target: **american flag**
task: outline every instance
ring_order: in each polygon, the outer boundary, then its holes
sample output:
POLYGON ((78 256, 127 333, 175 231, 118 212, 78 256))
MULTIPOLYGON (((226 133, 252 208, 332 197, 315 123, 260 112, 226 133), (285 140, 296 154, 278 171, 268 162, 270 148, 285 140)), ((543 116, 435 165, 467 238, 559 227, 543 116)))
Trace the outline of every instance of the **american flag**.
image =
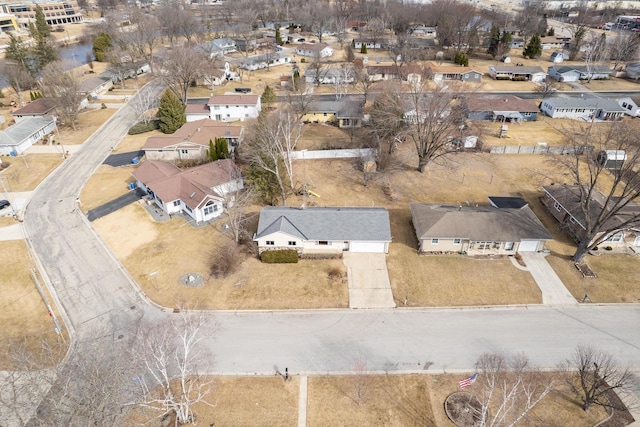
POLYGON ((459 381, 459 385, 461 390, 472 384, 476 381, 477 377, 478 374, 476 373, 470 377, 463 380, 459 381))

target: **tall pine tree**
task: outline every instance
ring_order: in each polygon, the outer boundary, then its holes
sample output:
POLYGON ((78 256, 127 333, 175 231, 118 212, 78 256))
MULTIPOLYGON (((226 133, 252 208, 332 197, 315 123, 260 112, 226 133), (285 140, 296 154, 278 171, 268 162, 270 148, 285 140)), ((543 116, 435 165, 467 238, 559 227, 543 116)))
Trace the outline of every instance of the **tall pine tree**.
POLYGON ((536 58, 540 56, 542 52, 541 40, 539 35, 535 34, 531 37, 529 42, 523 52, 523 56, 530 58, 536 58))
POLYGON ((51 30, 49 24, 47 24, 45 15, 41 6, 37 4, 35 11, 35 29, 38 35, 45 38, 49 37, 51 30))
POLYGON ((490 37, 490 43, 486 53, 488 53, 494 57, 498 54, 500 39, 500 33, 499 29, 497 25, 493 25, 491 28, 490 37))
POLYGON ((220 137, 215 139, 215 147, 216 155, 217 159, 225 159, 229 158, 229 153, 228 142, 224 137, 220 137))
POLYGON ((162 95, 157 115, 159 119, 159 129, 166 134, 172 134, 183 125, 186 121, 185 107, 180 102, 178 98, 172 90, 168 89, 162 95))

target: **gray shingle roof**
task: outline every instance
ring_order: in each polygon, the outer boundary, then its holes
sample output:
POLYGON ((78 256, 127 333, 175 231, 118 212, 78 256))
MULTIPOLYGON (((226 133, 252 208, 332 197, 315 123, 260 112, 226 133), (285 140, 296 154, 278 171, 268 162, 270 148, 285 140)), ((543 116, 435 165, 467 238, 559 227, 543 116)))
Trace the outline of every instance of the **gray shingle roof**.
POLYGON ((308 240, 378 241, 391 242, 389 215, 387 210, 383 208, 357 207, 315 207, 303 208, 281 207, 266 207, 261 210, 256 238, 260 238, 276 232, 282 232, 308 240))
POLYGON ((544 73, 546 74, 542 68, 538 66, 514 66, 500 65, 496 65, 492 67, 499 73, 527 74, 544 73))
POLYGON ((582 66, 572 66, 565 65, 561 66, 550 66, 549 71, 554 68, 557 73, 562 74, 569 72, 574 71, 585 74, 594 73, 611 73, 612 71, 608 66, 602 65, 582 66))
POLYGON ((0 145, 18 145, 23 141, 28 138, 36 132, 44 128, 54 121, 54 117, 34 117, 25 119, 11 126, 4 131, 0 132, 0 145))
POLYGON ((418 203, 411 203, 410 207, 417 236, 420 240, 435 238, 451 239, 456 238, 467 239, 475 241, 490 241, 519 242, 523 240, 552 240, 552 237, 528 206, 517 209, 511 208, 496 208, 489 206, 452 206, 436 204, 418 203))
POLYGON ((601 109, 606 111, 619 112, 624 112, 625 110, 613 99, 602 98, 593 96, 594 97, 551 97, 544 100, 556 108, 567 109, 581 108, 588 109, 601 109))

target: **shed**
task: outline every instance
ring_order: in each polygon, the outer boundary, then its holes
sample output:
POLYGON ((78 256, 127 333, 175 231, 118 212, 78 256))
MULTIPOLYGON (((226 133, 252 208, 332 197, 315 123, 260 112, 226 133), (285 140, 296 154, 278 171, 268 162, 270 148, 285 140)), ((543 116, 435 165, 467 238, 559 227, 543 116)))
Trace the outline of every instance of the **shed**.
POLYGON ((604 150, 599 152, 596 159, 597 163, 603 166, 607 169, 613 170, 617 170, 621 169, 623 165, 627 158, 626 152, 623 150, 604 150))

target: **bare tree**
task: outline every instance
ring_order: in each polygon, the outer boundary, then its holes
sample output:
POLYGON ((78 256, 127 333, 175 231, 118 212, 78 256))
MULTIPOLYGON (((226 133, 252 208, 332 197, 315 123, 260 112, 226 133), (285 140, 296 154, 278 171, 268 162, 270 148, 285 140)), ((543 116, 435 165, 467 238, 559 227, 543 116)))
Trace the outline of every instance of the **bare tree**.
POLYGON ((142 9, 134 8, 129 10, 131 24, 131 28, 125 27, 126 31, 122 30, 117 37, 119 45, 128 51, 132 59, 143 59, 147 61, 152 72, 154 71, 153 62, 155 52, 160 43, 160 24, 158 20, 155 16, 143 13, 142 9))
POLYGON ((21 64, 11 63, 5 63, 2 70, 0 70, 7 78, 9 84, 16 94, 17 100, 20 107, 24 106, 23 92, 31 89, 36 86, 36 82, 29 70, 21 64))
POLYGON ((558 89, 559 83, 551 78, 547 78, 545 81, 538 83, 538 86, 536 88, 536 92, 540 94, 543 100, 549 97, 555 93, 558 89))
POLYGON ((326 75, 328 69, 327 60, 318 54, 312 58, 312 60, 307 69, 313 71, 314 73, 315 82, 316 86, 319 86, 326 75))
POLYGON ((334 90, 335 90, 336 100, 342 99, 343 95, 347 94, 349 85, 354 81, 354 71, 353 67, 349 64, 344 64, 339 68, 334 70, 336 71, 335 78, 333 82, 334 90))
POLYGON ((302 125, 299 118, 291 108, 283 107, 268 115, 261 115, 252 129, 252 136, 248 139, 251 147, 251 164, 273 175, 277 181, 281 194, 283 205, 286 205, 287 194, 294 187, 292 156, 291 156, 303 132, 302 125))
POLYGON ((578 246, 572 258, 574 262, 581 262, 588 251, 605 242, 617 233, 640 226, 640 213, 635 207, 635 203, 640 197, 640 176, 636 166, 640 160, 640 134, 636 125, 623 122, 612 126, 597 126, 592 124, 585 128, 574 127, 566 132, 568 146, 572 146, 571 154, 553 157, 555 161, 570 175, 571 179, 576 185, 571 187, 575 205, 575 211, 569 213, 580 221, 581 232, 577 237, 578 246), (608 150, 617 150, 625 153, 626 159, 623 164, 613 170, 608 169, 603 161, 593 154, 608 150))
POLYGON ((201 373, 199 364, 205 355, 197 349, 203 335, 201 330, 204 326, 205 318, 201 315, 189 314, 182 311, 178 318, 154 325, 144 325, 140 332, 140 341, 132 356, 139 370, 139 376, 134 379, 139 387, 139 395, 132 404, 162 415, 170 412, 175 414, 177 423, 186 424, 195 420, 193 405, 199 403, 213 406, 206 400, 212 388, 212 380, 201 373))
POLYGON ((583 58, 584 58, 588 75, 588 82, 591 82, 594 71, 597 65, 601 65, 603 62, 608 60, 608 54, 607 50, 608 46, 606 40, 606 34, 604 33, 598 35, 593 33, 589 33, 583 46, 584 52, 583 58))
POLYGON ((566 361, 564 366, 569 376, 568 381, 573 391, 579 395, 582 401, 582 410, 587 411, 594 405, 613 408, 619 410, 627 409, 616 404, 616 401, 609 398, 611 392, 620 392, 628 394, 633 388, 633 376, 629 369, 623 366, 610 354, 587 345, 579 345, 575 350, 571 358, 566 361), (577 385, 573 375, 576 370, 578 374, 577 385))
POLYGON ((527 356, 521 355, 509 358, 500 354, 486 353, 481 355, 476 363, 479 389, 475 394, 481 405, 479 416, 481 426, 512 426, 520 421, 545 397, 554 389, 554 380, 530 366, 527 356))
POLYGON ((347 24, 353 13, 353 2, 346 0, 338 0, 333 3, 333 20, 335 24, 336 33, 336 37, 341 48, 344 44, 347 36, 347 24))
POLYGON ((406 137, 414 143, 418 157, 418 171, 423 173, 429 162, 436 160, 454 151, 448 144, 450 134, 459 127, 462 121, 462 113, 455 98, 455 92, 449 88, 427 89, 424 80, 414 83, 412 92, 406 96, 406 107, 404 121, 406 126, 405 133, 406 137))
POLYGON ((162 61, 162 78, 172 90, 176 93, 183 104, 186 104, 188 88, 196 81, 203 76, 203 71, 208 65, 206 56, 203 52, 193 49, 190 45, 186 45, 180 48, 174 48, 166 54, 162 61))
POLYGON ((81 107, 81 101, 86 97, 80 90, 80 74, 75 70, 66 71, 61 61, 56 61, 49 64, 42 70, 40 82, 43 94, 56 99, 57 113, 64 124, 70 126, 75 130, 76 126, 77 117, 81 107))
POLYGON ((390 154, 394 152, 398 141, 402 141, 406 138, 404 118, 406 110, 406 105, 404 99, 404 94, 394 89, 385 86, 383 89, 376 97, 370 112, 370 118, 366 125, 366 129, 370 135, 370 139, 374 141, 379 154, 384 152, 390 154))
POLYGON ((138 91, 137 95, 133 97, 129 104, 134 111, 136 116, 136 120, 144 122, 145 124, 150 122, 154 115, 151 110, 152 110, 158 107, 159 103, 158 97, 153 95, 150 91, 138 91))
POLYGON ((371 88, 375 82, 371 78, 366 67, 361 60, 354 63, 353 73, 354 81, 357 88, 359 88, 364 96, 364 102, 366 105, 371 88))
POLYGON ((578 8, 576 19, 575 17, 571 24, 566 26, 572 38, 569 44, 569 59, 573 61, 578 57, 583 48, 583 46, 590 32, 590 24, 594 11, 588 7, 587 3, 585 3, 578 8))
POLYGON ((367 372, 367 364, 365 360, 361 359, 357 359, 353 361, 351 369, 353 373, 350 377, 354 391, 354 402, 359 406, 365 397, 371 382, 371 378, 367 372))
POLYGON ((455 0, 444 0, 432 4, 433 17, 437 23, 439 38, 441 41, 442 46, 453 47, 456 53, 472 48, 474 38, 478 35, 478 30, 484 23, 475 7, 467 3, 461 3, 455 0))
POLYGON ((614 62, 613 67, 615 71, 621 63, 624 62, 636 59, 640 48, 640 33, 634 32, 630 32, 628 33, 619 33, 614 37, 609 38, 608 45, 609 58, 614 62))

